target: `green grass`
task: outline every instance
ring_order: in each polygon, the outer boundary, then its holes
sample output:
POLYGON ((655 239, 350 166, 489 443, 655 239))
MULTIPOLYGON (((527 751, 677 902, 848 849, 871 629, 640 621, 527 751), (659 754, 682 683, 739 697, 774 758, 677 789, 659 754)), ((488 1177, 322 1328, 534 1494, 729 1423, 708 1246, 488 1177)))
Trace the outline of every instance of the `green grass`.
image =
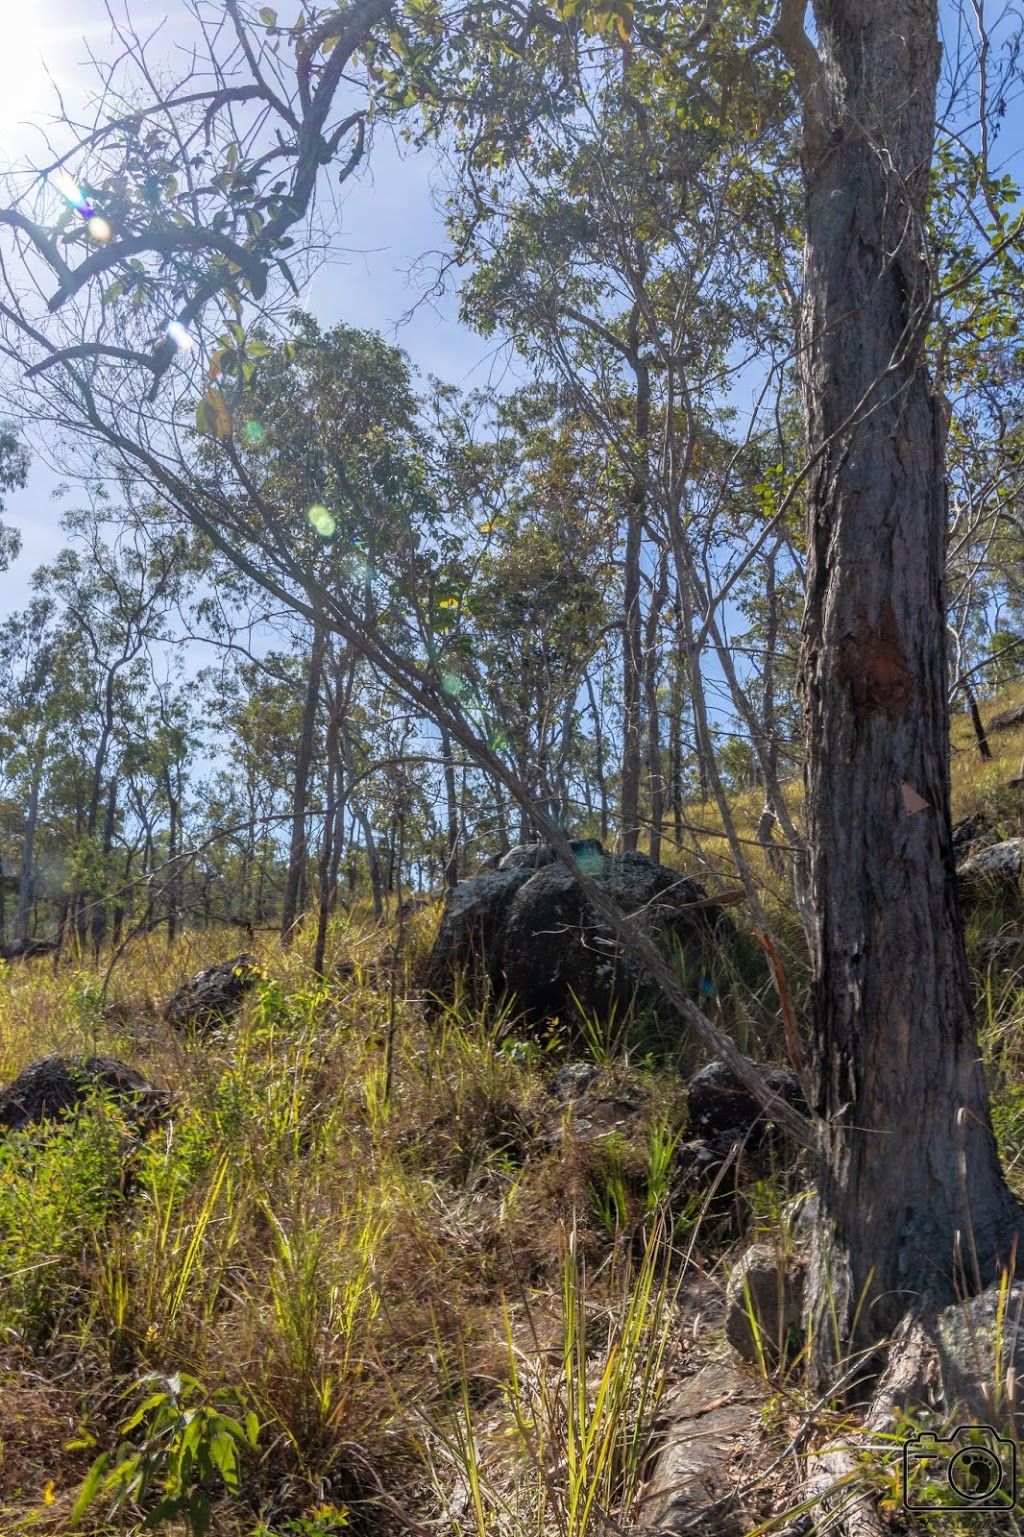
MULTIPOLYGON (((549 1091, 565 1047, 518 1037, 511 1019, 454 1006, 428 1028, 414 982, 436 915, 417 912, 391 989, 391 936, 356 912, 332 923, 326 982, 312 978, 310 932, 287 951, 268 939, 259 951, 264 980, 236 1020, 216 1036, 188 1040, 163 1025, 159 1009, 182 976, 238 948, 234 933, 135 941, 114 968, 35 961, 0 970, 0 1082, 49 1051, 108 1053, 126 1060, 175 1096, 171 1118, 141 1144, 109 1098, 97 1095, 71 1121, 0 1140, 0 1533, 71 1531, 109 1536, 135 1531, 148 1514, 169 1534, 209 1529, 216 1537, 308 1537, 448 1530, 498 1537, 594 1537, 638 1522, 664 1393, 696 1339, 678 1296, 729 1265, 741 1236, 792 1244, 790 1202, 806 1185, 799 1167, 766 1153, 729 1203, 678 1185, 675 1158, 687 1134, 681 1079, 638 1049, 643 1020, 589 1021, 584 1034, 599 1072, 593 1094, 635 1101, 637 1111, 604 1135, 583 1136, 549 1091), (353 961, 355 976, 332 983, 339 961, 353 961)), ((985 959, 985 944, 1020 918, 978 909, 968 936, 997 1135, 1012 1184, 1024 1191, 1024 975, 985 959)), ((733 974, 718 991, 718 1019, 755 1055, 787 1058, 775 984, 740 908, 732 910, 741 930, 733 974)), ((954 815, 983 810, 1013 832, 1020 794, 1004 783, 1018 772, 1024 731, 993 738, 995 765, 983 765, 960 718, 953 726, 954 815)), ((820 1441, 844 1421, 808 1398, 800 1352, 762 1386, 767 1445, 781 1453, 802 1415, 820 1441)), ((751 849, 800 1026, 806 1011, 806 960, 787 890, 751 849)), ((692 847, 679 864, 710 884, 735 885, 711 807, 692 808, 692 847)), ((749 795, 734 807, 741 836, 752 838, 761 801, 749 795)), ((799 1482, 792 1456, 775 1476, 777 1503, 799 1482)), ((869 1475, 884 1502, 891 1460, 869 1475)))

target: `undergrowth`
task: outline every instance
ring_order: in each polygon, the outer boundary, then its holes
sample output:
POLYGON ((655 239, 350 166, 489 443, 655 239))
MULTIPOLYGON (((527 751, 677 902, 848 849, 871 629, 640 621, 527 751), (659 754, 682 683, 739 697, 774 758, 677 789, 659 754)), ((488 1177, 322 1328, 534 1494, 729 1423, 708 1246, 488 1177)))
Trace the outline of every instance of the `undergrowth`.
MULTIPOLYGON (((142 1136, 108 1095, 94 1094, 71 1119, 0 1138, 0 1532, 126 1533, 150 1527, 228 1537, 318 1537, 446 1530, 476 1537, 591 1537, 638 1527, 667 1395, 682 1370, 721 1349, 714 1302, 740 1238, 768 1240, 788 1254, 804 1175, 774 1151, 707 1191, 679 1181, 679 1158, 689 1132, 681 1077, 644 1050, 643 1020, 582 1021, 571 1047, 598 1071, 590 1093, 613 1111, 607 1125, 587 1128, 553 1093, 554 1074, 571 1053, 565 1028, 539 1040, 521 1033, 509 1013, 453 1006, 428 1025, 414 982, 437 915, 419 911, 403 929, 405 950, 358 912, 333 921, 326 979, 312 979, 309 935, 285 950, 268 940, 259 954, 264 979, 234 1022, 198 1040, 168 1029, 160 1010, 178 980, 234 948, 233 934, 139 939, 114 967, 30 961, 0 971, 0 1081, 50 1052, 106 1054, 126 1060, 174 1097, 171 1114, 158 1130, 142 1136)), ((1011 1181, 1024 1191, 1024 948, 1012 949, 1020 918, 978 910, 968 936, 997 1134, 1011 1181)), ((774 1509, 784 1511, 808 1444, 845 1424, 839 1406, 813 1401, 805 1383, 806 1341, 795 1341, 782 1365, 759 1372, 765 1444, 779 1456, 774 1509)), ((775 977, 741 913, 732 965, 705 1006, 754 1056, 787 1059, 775 977)), ((759 796, 736 808, 764 896, 797 1025, 806 1018, 807 961, 784 875, 769 867, 754 838, 759 796)), ((1011 832, 1015 807, 1003 781, 1018 769, 1021 742, 1008 732, 993 770, 970 774, 971 745, 954 726, 956 815, 985 811, 1011 832)), ((690 820, 691 851, 672 856, 707 882, 730 879, 710 807, 690 820)), ((870 1482, 884 1505, 895 1490, 892 1451, 879 1443, 870 1482)))

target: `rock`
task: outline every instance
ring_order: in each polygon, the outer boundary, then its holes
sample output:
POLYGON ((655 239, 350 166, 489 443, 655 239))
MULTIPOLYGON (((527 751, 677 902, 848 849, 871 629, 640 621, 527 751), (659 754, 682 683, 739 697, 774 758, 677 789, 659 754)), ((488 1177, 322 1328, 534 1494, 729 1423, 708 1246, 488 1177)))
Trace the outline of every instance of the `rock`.
POLYGON ((987 729, 990 733, 1013 728, 1024 724, 1024 705, 1019 705, 996 714, 989 723, 987 729))
POLYGON ((58 953, 61 944, 57 939, 49 940, 34 938, 29 938, 21 941, 0 946, 0 960, 28 959, 58 953))
POLYGON ((969 897, 1008 895, 1019 895, 1022 867, 1024 860, 1024 839, 1018 837, 983 848, 957 866, 957 875, 962 894, 969 897))
MULTIPOLYGON (((731 1141, 744 1141, 750 1150, 760 1141, 769 1117, 721 1060, 715 1060, 703 1068, 690 1079, 687 1088, 687 1102, 691 1127, 707 1142, 725 1138, 731 1141)), ((762 1064, 759 1069, 766 1086, 790 1104, 802 1109, 806 1109, 798 1079, 790 1070, 778 1064, 762 1064)))
POLYGON ((601 1071, 595 1064, 586 1062, 573 1062, 565 1065, 559 1069, 555 1076, 553 1087, 557 1097, 563 1104, 584 1095, 601 1071))
POLYGON ((454 997, 456 975, 465 973, 473 1001, 478 1004, 486 996, 491 972, 496 970, 496 957, 500 949, 502 924, 512 899, 531 874, 529 869, 518 867, 505 871, 485 872, 459 884, 447 896, 439 930, 425 968, 424 980, 426 992, 447 1003, 454 997))
POLYGON ((732 1496, 738 1466, 749 1470, 750 1449, 760 1429, 759 1411, 769 1394, 734 1362, 719 1358, 706 1364, 667 1398, 660 1411, 660 1450, 653 1474, 643 1490, 641 1533, 663 1537, 676 1532, 695 1537, 737 1537, 750 1530, 750 1520, 740 1501, 732 1496))
POLYGON ((95 1090, 109 1092, 122 1106, 128 1118, 141 1129, 149 1129, 159 1123, 169 1110, 171 1099, 167 1093, 156 1088, 137 1071, 115 1059, 99 1056, 66 1058, 54 1053, 31 1064, 9 1085, 0 1092, 0 1127, 17 1131, 34 1124, 69 1115, 95 1090))
POLYGON ((987 817, 981 812, 962 819, 953 825, 952 832, 954 856, 959 861, 963 861, 973 853, 998 841, 997 837, 987 817))
POLYGON ((555 862, 555 854, 547 843, 538 842, 536 843, 519 845, 512 848, 498 861, 497 869, 502 871, 514 869, 526 869, 535 870, 555 862))
POLYGON ((804 1273, 807 1260, 802 1256, 783 1257, 773 1244, 756 1242, 746 1250, 730 1275, 726 1296, 726 1337, 738 1354, 749 1363, 773 1367, 800 1348, 804 1273))
POLYGON ((1002 972, 1020 972, 1024 967, 1024 934, 1011 934, 996 935, 980 942, 977 953, 981 964, 1002 972))
POLYGON ((549 1148, 557 1147, 565 1140, 566 1132, 578 1143, 594 1143, 611 1136, 628 1137, 633 1134, 644 1111, 641 1101, 618 1096, 598 1097, 583 1095, 568 1101, 566 1105, 547 1117, 540 1126, 540 1139, 549 1148))
MULTIPOLYGON (((937 1314, 935 1332, 943 1397, 948 1415, 998 1426, 1007 1417, 1005 1394, 999 1409, 988 1397, 997 1381, 1005 1383, 1007 1369, 1013 1365, 1018 1383, 1024 1375, 1024 1329, 1020 1320, 1024 1306, 1024 1282, 1016 1281, 1009 1286, 1001 1305, 999 1282, 974 1297, 946 1308, 937 1314), (997 1329, 997 1319, 1001 1317, 1001 1329, 997 1329)), ((1018 1410, 1019 1423, 1024 1417, 1018 1410)))
POLYGON ((175 990, 164 1011, 164 1019, 177 1028, 199 1032, 213 1029, 229 1020, 237 1011, 246 994, 261 976, 255 957, 244 952, 220 964, 204 968, 175 990))
MULTIPOLYGON (((583 897, 572 871, 554 857, 546 844, 514 848, 501 860, 499 869, 463 882, 448 895, 437 939, 425 972, 426 989, 442 1001, 453 998, 456 972, 465 970, 474 1004, 487 997, 514 996, 516 1013, 535 1026, 551 1020, 606 1019, 635 996, 657 1015, 661 995, 636 969, 583 897)), ((578 840, 571 845, 576 859, 626 913, 640 913, 642 932, 681 953, 693 992, 708 990, 713 952, 733 932, 730 920, 707 901, 703 886, 636 853, 608 856, 597 840, 578 840)), ((679 1030, 672 1010, 672 1029, 679 1030)))

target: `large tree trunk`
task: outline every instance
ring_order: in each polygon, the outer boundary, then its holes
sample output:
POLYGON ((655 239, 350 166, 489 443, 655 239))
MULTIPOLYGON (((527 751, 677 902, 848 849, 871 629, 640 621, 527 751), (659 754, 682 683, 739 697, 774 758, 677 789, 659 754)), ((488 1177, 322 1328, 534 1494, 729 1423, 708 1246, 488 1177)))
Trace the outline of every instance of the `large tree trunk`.
MULTIPOLYGON (((992 1278, 1023 1218, 1000 1173, 978 1048, 956 891, 950 823, 944 564, 946 516, 942 419, 922 360, 930 297, 921 237, 934 125, 939 56, 935 0, 815 0, 819 58, 801 30, 802 5, 785 5, 776 36, 786 47, 803 89, 807 236, 802 354, 809 446, 807 598, 801 658, 813 972, 813 1061, 820 1140, 821 1239, 839 1326, 838 1348, 882 1339, 926 1291, 943 1300, 992 1278)), ((837 1343, 819 1282, 816 1368, 824 1378, 837 1343)))

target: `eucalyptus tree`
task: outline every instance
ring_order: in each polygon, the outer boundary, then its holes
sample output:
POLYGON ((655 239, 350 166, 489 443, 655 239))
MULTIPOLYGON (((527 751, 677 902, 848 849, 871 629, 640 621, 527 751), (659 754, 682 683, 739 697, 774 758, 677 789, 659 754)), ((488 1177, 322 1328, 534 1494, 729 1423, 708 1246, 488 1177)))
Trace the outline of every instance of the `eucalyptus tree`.
MULTIPOLYGON (((940 47, 935 4, 923 0, 814 0, 814 40, 807 34, 805 0, 784 0, 770 28, 750 39, 759 59, 767 49, 781 49, 802 119, 801 172, 806 236, 799 367, 807 422, 808 460, 793 484, 807 493, 807 599, 801 637, 812 957, 812 1072, 808 1086, 818 1127, 815 1368, 825 1374, 839 1350, 873 1346, 919 1306, 982 1287, 1009 1260, 1024 1220, 1002 1179, 980 1064, 956 893, 949 812, 943 414, 927 376, 924 344, 933 301, 923 248, 940 47)), ((149 222, 134 177, 124 211, 110 179, 110 230, 123 219, 126 231, 80 260, 82 248, 62 250, 45 208, 35 218, 12 201, 1 217, 40 283, 3 301, 8 348, 48 395, 50 418, 72 419, 144 470, 226 556, 310 621, 322 619, 523 803, 571 864, 572 853, 559 826, 536 807, 498 750, 446 690, 431 657, 418 649, 433 620, 432 605, 459 563, 437 543, 416 551, 420 583, 389 632, 329 582, 330 564, 313 560, 254 485, 233 430, 230 400, 207 401, 204 426, 222 434, 218 477, 170 453, 172 428, 186 424, 189 368, 179 333, 162 334, 169 308, 202 344, 201 314, 242 283, 257 293, 285 230, 309 206, 318 168, 343 153, 345 117, 327 123, 342 72, 359 57, 385 88, 428 100, 429 129, 447 97, 449 116, 482 120, 481 141, 506 154, 523 142, 529 121, 574 102, 571 58, 581 36, 578 20, 533 7, 464 14, 448 33, 440 6, 391 41, 385 5, 306 15, 278 37, 293 48, 294 72, 288 99, 259 70, 293 68, 287 49, 274 61, 232 0, 227 18, 250 46, 240 67, 246 84, 228 87, 222 64, 196 102, 176 102, 173 92, 151 107, 167 121, 173 174, 195 157, 206 127, 219 170, 169 213, 157 208, 149 222), (258 104, 283 122, 282 141, 267 148, 244 143, 228 164, 225 112, 236 99, 258 104), (139 381, 169 385, 159 411, 139 409, 139 381), (126 277, 137 309, 104 289, 126 277), (262 179, 284 168, 284 187, 264 192, 262 179), (252 174, 240 194, 239 162, 252 174)), ((617 5, 584 18, 681 59, 680 106, 694 93, 686 61, 707 68, 733 37, 717 28, 718 7, 702 18, 617 5)), ((588 899, 643 961, 702 1039, 734 1068, 763 1102, 769 1096, 737 1050, 683 993, 677 975, 577 866, 588 899)), ((90 152, 131 158, 122 120, 93 134, 90 152)), ((774 1119, 806 1143, 804 1118, 776 1103, 774 1119)), ((663 127, 668 151, 678 147, 673 125, 663 127)))
MULTIPOLYGON (((709 635, 749 728, 754 714, 726 644, 718 588, 746 558, 746 529, 730 515, 727 490, 739 449, 715 455, 709 442, 723 443, 730 412, 722 407, 735 379, 754 375, 772 397, 791 343, 796 256, 796 168, 787 77, 770 55, 741 60, 743 43, 754 37, 752 18, 735 6, 721 22, 729 41, 702 53, 699 87, 688 73, 682 37, 661 37, 657 50, 631 38, 628 46, 580 48, 575 55, 576 111, 540 122, 525 140, 498 157, 468 132, 451 199, 453 231, 475 266, 463 289, 463 317, 489 335, 500 330, 535 367, 538 353, 619 462, 622 700, 621 837, 635 848, 640 825, 641 759, 647 757, 650 836, 658 847, 665 804, 657 684, 670 572, 701 632, 687 649, 696 694, 702 691, 700 660, 709 635)), ((767 793, 796 844, 770 754, 763 755, 767 793)), ((748 437, 777 434, 771 418, 747 425, 748 437)), ((710 733, 704 730, 699 750, 710 755, 710 733)))

